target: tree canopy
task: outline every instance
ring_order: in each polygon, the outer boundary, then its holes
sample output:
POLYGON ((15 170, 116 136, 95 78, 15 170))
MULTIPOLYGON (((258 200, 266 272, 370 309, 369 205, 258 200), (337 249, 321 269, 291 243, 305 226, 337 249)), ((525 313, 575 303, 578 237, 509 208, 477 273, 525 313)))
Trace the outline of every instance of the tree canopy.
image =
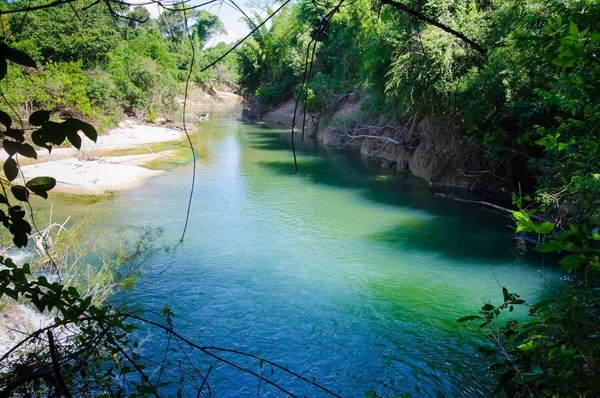
POLYGON ((3 83, 7 102, 18 107, 30 106, 73 112, 84 117, 99 120, 107 118, 117 120, 122 113, 137 114, 153 121, 159 113, 168 113, 174 108, 174 96, 183 90, 181 86, 190 72, 194 82, 208 86, 216 84, 234 84, 235 75, 227 65, 228 73, 200 72, 207 59, 214 58, 211 49, 203 49, 208 40, 215 35, 225 31, 218 17, 204 10, 186 10, 181 4, 165 9, 158 19, 152 19, 147 9, 141 6, 131 8, 120 2, 96 2, 81 0, 57 3, 50 8, 45 0, 25 1, 20 0, 3 5, 3 42, 30 55, 39 67, 36 71, 13 68, 3 83), (197 55, 193 66, 191 56, 194 51, 197 55))

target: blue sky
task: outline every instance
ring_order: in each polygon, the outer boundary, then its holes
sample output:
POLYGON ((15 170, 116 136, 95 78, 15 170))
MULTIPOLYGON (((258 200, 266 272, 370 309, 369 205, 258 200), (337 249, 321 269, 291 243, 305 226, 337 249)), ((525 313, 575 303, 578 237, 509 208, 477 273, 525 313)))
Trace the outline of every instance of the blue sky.
MULTIPOLYGON (((243 16, 239 12, 228 5, 220 3, 212 5, 210 5, 204 8, 208 11, 218 16, 224 24, 228 34, 225 36, 216 37, 217 41, 215 42, 222 41, 228 42, 235 41, 245 36, 249 31, 245 22, 242 21, 243 16)), ((244 4, 237 2, 238 6, 242 7, 246 12, 247 10, 244 4)))
MULTIPOLYGON (((238 11, 221 1, 217 1, 201 8, 219 16, 227 31, 227 35, 221 35, 213 39, 208 45, 210 46, 222 41, 229 43, 237 40, 245 36, 249 31, 245 23, 241 21, 243 17, 238 11)), ((158 6, 154 4, 149 4, 144 6, 146 7, 155 19, 158 15, 158 6)), ((236 1, 236 4, 246 11, 248 10, 244 3, 245 0, 236 1)), ((207 1, 195 0, 191 0, 189 5, 199 4, 207 1)), ((130 3, 140 3, 147 4, 148 0, 134 0, 130 3)), ((165 0, 163 4, 173 4, 175 0, 165 0)))

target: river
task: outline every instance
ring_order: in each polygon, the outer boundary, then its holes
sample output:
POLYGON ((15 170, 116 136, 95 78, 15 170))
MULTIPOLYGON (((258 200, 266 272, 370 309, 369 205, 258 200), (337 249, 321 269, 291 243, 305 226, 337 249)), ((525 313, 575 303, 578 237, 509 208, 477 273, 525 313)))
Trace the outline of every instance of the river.
MULTIPOLYGON (((198 159, 190 220, 183 245, 150 261, 135 288, 114 298, 112 302, 159 312, 166 305, 171 309, 176 330, 198 344, 231 348, 270 359, 346 397, 363 397, 368 389, 390 396, 408 393, 413 397, 486 397, 493 386, 484 361, 477 352, 480 336, 457 326, 456 319, 476 312, 485 301, 501 302, 503 286, 533 301, 544 291, 547 276, 554 278, 556 273, 510 234, 510 219, 498 212, 436 197, 433 189, 420 179, 383 170, 380 163, 309 142, 298 145, 299 173, 294 175, 289 133, 237 122, 235 113, 213 113, 193 137, 198 159)), ((116 227, 132 224, 164 227, 164 244, 176 244, 182 232, 193 172, 188 158, 186 165, 170 165, 168 172, 135 189, 117 195, 104 204, 103 225, 116 227)), ((190 353, 203 375, 210 371, 207 381, 215 397, 279 397, 282 392, 217 360, 190 353)), ((264 363, 222 354, 284 386, 298 396, 328 396, 322 391, 264 363)), ((167 343, 163 333, 143 326, 136 334, 142 339, 140 353, 161 360, 167 343)), ((185 386, 186 397, 194 389, 191 382, 185 386)))

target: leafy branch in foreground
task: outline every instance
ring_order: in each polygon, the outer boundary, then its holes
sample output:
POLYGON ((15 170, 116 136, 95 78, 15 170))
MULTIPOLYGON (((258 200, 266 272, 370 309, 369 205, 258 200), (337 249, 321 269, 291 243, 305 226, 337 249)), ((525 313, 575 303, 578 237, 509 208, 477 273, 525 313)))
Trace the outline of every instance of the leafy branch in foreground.
MULTIPOLYGON (((28 203, 30 194, 34 194, 46 199, 50 190, 56 185, 56 180, 51 177, 36 177, 24 182, 24 185, 14 183, 21 174, 17 157, 18 155, 37 160, 37 153, 34 147, 25 141, 25 130, 13 128, 11 116, 0 110, 0 122, 4 128, 2 134, 4 151, 9 155, 2 167, 6 178, 0 179, 2 194, 0 194, 0 203, 6 206, 7 212, 0 210, 0 219, 6 228, 12 233, 14 242, 17 247, 23 247, 27 244, 28 236, 31 232, 31 225, 24 219, 25 213, 19 205, 11 205, 9 191, 17 201, 28 203)), ((50 152, 53 145, 62 145, 66 139, 79 150, 83 141, 77 132, 82 131, 88 138, 95 142, 97 138, 97 133, 94 127, 87 123, 77 119, 69 118, 61 122, 50 121, 50 111, 39 110, 31 114, 29 118, 30 125, 38 127, 31 134, 31 141, 35 144, 45 148, 50 152)))
MULTIPOLYGON (((11 197, 21 202, 28 203, 30 194, 38 195, 43 198, 48 198, 47 192, 57 184, 53 177, 37 177, 27 181, 23 180, 23 185, 16 183, 17 179, 21 174, 18 159, 19 155, 26 158, 37 159, 37 153, 35 149, 26 139, 26 130, 21 119, 18 127, 14 126, 11 116, 4 111, 0 111, 0 120, 2 144, 4 150, 8 156, 3 165, 4 178, 0 178, 0 203, 6 207, 6 212, 0 209, 0 220, 13 236, 13 242, 18 247, 23 247, 27 245, 28 237, 32 230, 31 225, 25 219, 25 210, 19 205, 11 204, 11 197)), ((91 140, 95 142, 97 138, 96 129, 91 125, 81 120, 69 117, 61 122, 51 121, 51 112, 44 110, 39 110, 32 113, 29 117, 29 124, 33 127, 30 138, 32 143, 45 148, 50 152, 53 145, 61 145, 67 140, 76 148, 80 149, 82 140, 79 134, 79 130, 91 140)), ((24 67, 36 67, 35 61, 22 51, 12 48, 3 41, 0 44, 0 81, 6 77, 8 60, 24 67)))
POLYGON ((493 342, 493 346, 481 346, 478 350, 486 357, 495 359, 489 370, 499 373, 495 393, 503 393, 511 397, 543 397, 572 396, 591 397, 600 395, 600 387, 597 382, 600 372, 600 325, 597 321, 600 316, 600 300, 597 289, 593 290, 564 286, 559 288, 554 296, 530 306, 517 295, 503 288, 503 303, 497 306, 489 302, 484 303, 478 315, 472 315, 461 318, 457 322, 472 324, 493 342), (529 307, 526 317, 506 320, 506 311, 512 312, 515 307, 524 305, 529 307))
POLYGON ((566 230, 554 233, 555 225, 538 217, 540 209, 525 209, 520 198, 516 198, 519 210, 513 212, 517 232, 537 235, 539 240, 534 249, 540 252, 562 255, 559 264, 562 270, 575 275, 577 283, 567 282, 555 287, 555 291, 547 298, 533 305, 528 305, 522 298, 503 287, 503 302, 499 306, 486 301, 477 315, 471 315, 458 319, 458 323, 475 324, 477 329, 492 342, 492 346, 483 346, 478 349, 484 356, 496 359, 489 369, 498 374, 495 393, 503 393, 511 397, 599 396, 600 390, 597 380, 600 376, 600 290, 597 286, 597 277, 600 271, 600 234, 598 228, 591 229, 585 225, 579 227, 573 224, 566 230), (512 313, 517 306, 528 306, 527 315, 508 318, 506 312, 512 313))

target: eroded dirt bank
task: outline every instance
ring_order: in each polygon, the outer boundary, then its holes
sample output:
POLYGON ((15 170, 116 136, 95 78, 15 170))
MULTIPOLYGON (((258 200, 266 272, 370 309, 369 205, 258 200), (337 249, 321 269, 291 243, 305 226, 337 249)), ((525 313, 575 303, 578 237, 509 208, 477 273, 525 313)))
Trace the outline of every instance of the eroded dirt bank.
MULTIPOLYGON (((366 122, 361 119, 361 111, 362 99, 354 96, 350 96, 343 101, 327 116, 321 116, 305 113, 305 135, 316 139, 325 145, 341 147, 353 147, 365 156, 371 156, 381 159, 383 167, 411 173, 428 181, 432 186, 468 189, 479 189, 485 182, 485 173, 466 151, 460 134, 448 127, 446 122, 432 120, 426 117, 398 118, 380 117, 374 121, 366 122)), ((261 120, 269 125, 291 128, 294 113, 295 101, 291 100, 261 115, 261 120)), ((302 129, 302 108, 296 115, 296 129, 302 129)))

